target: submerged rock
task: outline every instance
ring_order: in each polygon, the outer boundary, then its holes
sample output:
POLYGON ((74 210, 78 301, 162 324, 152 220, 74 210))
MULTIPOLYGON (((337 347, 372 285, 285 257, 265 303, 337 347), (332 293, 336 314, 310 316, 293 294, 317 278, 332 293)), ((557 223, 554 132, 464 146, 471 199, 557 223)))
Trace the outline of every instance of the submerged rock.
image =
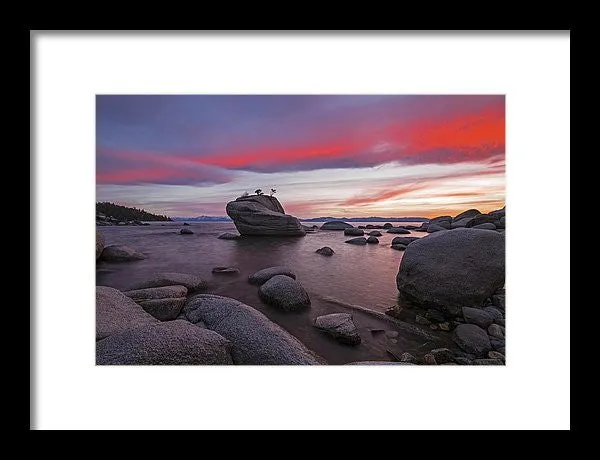
POLYGON ((406 245, 402 244, 392 244, 391 247, 393 249, 401 251, 405 251, 407 247, 406 245))
POLYGON ((403 228, 397 227, 392 227, 394 228, 389 228, 387 231, 387 233, 394 234, 410 234, 410 231, 403 228))
POLYGON ((314 323, 315 327, 326 332, 341 343, 351 345, 357 345, 361 343, 361 338, 350 314, 346 313, 336 313, 323 316, 317 317, 314 323))
POLYGON ((271 267, 260 270, 249 276, 248 280, 251 284, 260 285, 264 283, 273 277, 277 275, 282 275, 287 276, 293 279, 296 279, 296 275, 290 268, 282 266, 274 266, 276 267, 271 267))
POLYGON ((335 253, 332 248, 328 247, 323 247, 321 248, 316 250, 315 252, 322 255, 327 256, 331 256, 335 253))
POLYGON ((367 243, 367 239, 363 237, 356 237, 358 238, 353 238, 349 240, 346 240, 345 243, 356 245, 366 245, 367 243))
POLYGON ((207 288, 207 282, 201 278, 190 274, 178 273, 168 272, 170 273, 160 273, 149 279, 136 283, 131 286, 130 290, 134 290, 147 288, 169 286, 178 285, 183 286, 188 289, 189 292, 194 292, 201 291, 207 288))
POLYGON ((275 275, 259 287, 259 296, 267 303, 285 311, 296 311, 308 308, 311 302, 307 292, 297 280, 284 275, 275 275))
POLYGON ((190 298, 184 308, 183 313, 186 319, 194 323, 202 322, 205 326, 223 336, 232 343, 231 354, 235 364, 258 365, 294 365, 298 364, 309 365, 321 364, 325 361, 304 346, 300 341, 255 309, 234 299, 215 295, 201 294, 190 298))
POLYGON ((366 241, 367 244, 378 244, 379 242, 378 238, 377 238, 374 236, 369 236, 366 241))
POLYGON ((215 267, 212 269, 212 273, 215 274, 236 274, 241 273, 239 269, 235 267, 226 267, 218 266, 220 267, 215 267))
POLYGON ((232 240, 239 239, 240 235, 238 234, 227 232, 224 233, 218 236, 218 239, 232 240))
POLYGON ((364 230, 356 228, 349 228, 344 230, 344 235, 347 236, 360 236, 364 235, 364 230))
POLYGON ((275 197, 262 195, 251 195, 253 196, 240 197, 226 204, 226 213, 233 220, 238 232, 242 235, 269 236, 304 236, 306 232, 303 227, 298 218, 286 214, 281 204, 275 197))
POLYGON ((369 232, 369 234, 367 235, 371 236, 378 237, 382 236, 382 233, 380 231, 376 230, 369 232))
POLYGON ((407 248, 401 261, 396 280, 399 291, 410 300, 419 305, 436 308, 451 314, 457 314, 463 306, 479 306, 499 288, 504 287, 505 269, 505 244, 504 236, 495 232, 473 229, 457 229, 433 234, 413 242, 407 248))
POLYGON ((194 233, 191 229, 185 228, 183 228, 180 230, 180 234, 194 234, 194 233))
POLYGON ((417 237, 394 237, 392 240, 391 244, 393 245, 398 244, 402 244, 406 246, 419 239, 421 239, 417 237))
POLYGON ((212 331, 200 328, 185 320, 176 320, 167 322, 144 325, 115 334, 102 340, 96 344, 96 364, 101 365, 232 365, 233 361, 229 351, 231 343, 223 337, 212 331))
POLYGON ((134 249, 127 246, 121 245, 111 245, 104 248, 101 254, 100 259, 105 261, 118 262, 132 261, 146 259, 146 255, 134 249))
POLYGON ((330 222, 326 222, 319 228, 322 230, 343 230, 347 229, 354 228, 351 224, 341 221, 328 221, 330 222))

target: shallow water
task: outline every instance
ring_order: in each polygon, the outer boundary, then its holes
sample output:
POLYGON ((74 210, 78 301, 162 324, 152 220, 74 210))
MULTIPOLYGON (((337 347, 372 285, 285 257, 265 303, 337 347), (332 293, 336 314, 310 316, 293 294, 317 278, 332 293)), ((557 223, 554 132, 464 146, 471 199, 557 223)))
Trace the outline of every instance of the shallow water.
MULTIPOLYGON (((211 293, 232 297, 256 308, 297 337, 309 347, 334 364, 363 360, 393 360, 387 350, 397 353, 408 351, 416 355, 425 353, 426 339, 397 328, 392 322, 352 309, 352 305, 382 312, 399 302, 395 279, 403 253, 390 248, 391 240, 397 236, 422 236, 426 233, 413 232, 409 235, 388 234, 384 229, 377 245, 356 246, 343 242, 353 237, 344 236, 343 231, 318 231, 302 237, 254 237, 235 240, 222 240, 217 238, 222 232, 236 232, 234 224, 229 222, 207 223, 190 223, 191 235, 181 235, 182 222, 154 222, 147 226, 115 226, 97 227, 104 237, 106 245, 120 244, 129 246, 148 255, 146 260, 122 263, 98 262, 96 284, 125 290, 135 283, 161 272, 180 272, 198 275, 209 281, 211 293), (294 270, 298 280, 308 292, 312 302, 310 310, 300 313, 283 313, 263 303, 258 296, 257 287, 247 283, 247 276, 260 269, 283 264, 294 270), (312 326, 315 316, 335 312, 351 312, 364 341, 357 347, 340 345, 312 326), (239 268, 240 274, 211 274, 215 266, 231 266, 239 268), (322 246, 330 246, 336 253, 328 258, 314 252, 322 246), (399 336, 377 332, 371 333, 372 328, 399 332, 399 336)), ((395 227, 412 223, 394 223, 395 227)), ((367 224, 353 222, 354 226, 367 224)), ((310 222, 308 226, 322 224, 310 222)), ((441 343, 447 339, 442 335, 441 343)))

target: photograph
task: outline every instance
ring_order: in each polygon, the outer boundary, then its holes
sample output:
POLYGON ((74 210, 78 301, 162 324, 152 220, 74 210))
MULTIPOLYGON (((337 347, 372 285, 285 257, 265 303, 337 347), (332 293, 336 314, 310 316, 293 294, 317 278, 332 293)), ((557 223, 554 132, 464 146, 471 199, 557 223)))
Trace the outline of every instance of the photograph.
POLYGON ((506 195, 506 94, 95 94, 95 366, 134 365, 230 366, 309 365, 507 366, 512 358, 506 354, 506 303, 505 268, 506 195))

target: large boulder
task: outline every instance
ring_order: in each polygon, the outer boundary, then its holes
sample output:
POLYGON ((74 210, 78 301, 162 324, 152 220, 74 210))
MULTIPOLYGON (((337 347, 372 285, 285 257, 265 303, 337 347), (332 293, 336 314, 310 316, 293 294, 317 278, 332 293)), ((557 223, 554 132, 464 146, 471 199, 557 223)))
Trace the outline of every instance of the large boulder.
POLYGON ((445 231, 432 234, 408 245, 400 265, 396 280, 400 293, 417 304, 438 309, 455 315, 460 313, 460 308, 464 306, 480 307, 496 290, 504 286, 505 274, 505 240, 504 235, 491 231, 461 228, 450 231, 445 231))
POLYGON ((351 224, 341 221, 328 221, 330 222, 326 222, 319 228, 322 230, 343 230, 351 228, 355 228, 351 224))
POLYGON ((194 275, 179 273, 168 272, 166 273, 160 273, 149 279, 136 283, 130 287, 130 290, 135 290, 147 288, 169 286, 179 285, 187 288, 188 292, 194 292, 201 291, 207 288, 207 282, 201 278, 194 275))
POLYGON ((132 261, 146 259, 146 255, 134 249, 127 246, 121 245, 111 245, 104 248, 101 254, 100 259, 105 261, 118 262, 132 261))
POLYGON ((284 311, 297 311, 305 309, 309 307, 311 303, 309 295, 300 283, 296 280, 284 275, 275 275, 259 287, 259 295, 265 302, 278 308, 284 311))
POLYGON ((480 210, 474 209, 469 209, 459 214, 453 218, 453 222, 456 222, 466 218, 473 218, 481 214, 480 210))
POLYGON ((451 225, 451 229, 459 228, 463 228, 467 227, 467 224, 474 218, 470 217, 466 217, 458 220, 453 221, 451 225))
POLYGON ((324 361, 304 346, 300 341, 255 309, 234 299, 215 295, 199 294, 188 300, 183 311, 185 318, 193 323, 202 323, 208 328, 216 332, 227 339, 232 343, 231 354, 235 364, 258 365, 294 365, 298 364, 307 365, 323 364, 324 361))
POLYGON ((132 328, 158 323, 158 320, 143 310, 142 307, 118 290, 107 286, 96 286, 96 340, 101 340, 111 335, 119 333, 132 328))
POLYGON ((98 260, 104 248, 105 242, 103 235, 96 229, 96 260, 98 260))
POLYGON ((488 214, 482 214, 475 217, 470 221, 466 224, 466 228, 470 228, 479 225, 487 223, 494 223, 499 222, 499 220, 501 216, 496 216, 488 214))
POLYGON ((315 320, 314 326, 319 329, 324 331, 341 343, 351 345, 357 345, 361 343, 361 338, 355 325, 351 314, 345 313, 336 313, 317 317, 315 320))
POLYGON ((349 228, 344 230, 344 235, 347 236, 363 236, 364 234, 364 230, 356 228, 349 228))
POLYGON ((240 197, 226 204, 226 211, 227 215, 232 218, 237 229, 241 235, 278 236, 304 236, 306 232, 300 222, 296 217, 286 214, 281 204, 275 197, 262 195, 251 195, 253 196, 240 197))
POLYGON ((283 266, 276 266, 263 269, 256 272, 248 277, 248 281, 252 284, 261 285, 273 277, 277 275, 282 275, 287 276, 293 279, 296 279, 296 275, 290 268, 283 266))
POLYGON ((233 361, 229 351, 231 347, 231 343, 216 332, 201 328, 184 320, 176 320, 157 324, 150 324, 127 330, 104 339, 96 343, 96 364, 101 365, 232 365, 233 361))
POLYGON ((447 228, 443 226, 436 224, 429 224, 426 231, 428 232, 426 233, 433 233, 441 231, 447 230, 447 228))
POLYGON ((147 312, 161 321, 166 321, 175 319, 180 313, 186 300, 186 296, 188 291, 186 287, 178 285, 170 286, 124 291, 123 294, 131 298, 143 308, 147 312))

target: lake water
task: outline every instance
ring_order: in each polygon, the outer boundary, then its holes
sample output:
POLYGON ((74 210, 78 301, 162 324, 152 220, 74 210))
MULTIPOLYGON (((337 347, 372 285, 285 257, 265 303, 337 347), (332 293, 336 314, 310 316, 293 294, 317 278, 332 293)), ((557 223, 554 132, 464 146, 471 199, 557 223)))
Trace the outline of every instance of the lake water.
MULTIPOLYGON (((234 298, 254 307, 279 324, 333 364, 364 360, 392 360, 388 351, 399 352, 408 351, 421 355, 424 339, 399 331, 399 337, 390 338, 385 334, 368 332, 373 329, 397 330, 380 319, 348 308, 352 305, 383 312, 399 302, 395 279, 404 252, 390 249, 391 240, 397 236, 410 236, 423 237, 427 233, 413 232, 409 235, 388 234, 383 229, 379 244, 362 246, 352 245, 343 242, 353 237, 344 236, 343 231, 318 231, 302 237, 255 237, 236 240, 221 240, 216 237, 226 231, 237 232, 232 222, 204 223, 190 222, 191 235, 180 235, 183 222, 153 222, 148 226, 114 226, 98 227, 99 232, 104 236, 106 245, 117 244, 129 246, 148 255, 146 260, 122 263, 98 262, 97 267, 97 284, 125 290, 137 281, 141 281, 161 272, 178 272, 198 275, 210 282, 209 292, 234 298), (247 283, 247 276, 265 267, 284 265, 294 269, 298 280, 309 293, 312 304, 308 313, 284 313, 263 303, 258 296, 257 287, 247 283), (311 326, 315 316, 335 312, 351 312, 363 338, 363 344, 357 347, 339 345, 311 326), (236 275, 212 274, 212 269, 217 266, 231 266, 239 268, 240 273, 236 275), (324 246, 330 246, 336 253, 330 258, 314 252, 324 246)), ((304 224, 310 226, 323 224, 311 222, 304 224)), ((405 222, 392 225, 420 224, 405 222)), ((354 226, 369 224, 352 222, 354 226)))

